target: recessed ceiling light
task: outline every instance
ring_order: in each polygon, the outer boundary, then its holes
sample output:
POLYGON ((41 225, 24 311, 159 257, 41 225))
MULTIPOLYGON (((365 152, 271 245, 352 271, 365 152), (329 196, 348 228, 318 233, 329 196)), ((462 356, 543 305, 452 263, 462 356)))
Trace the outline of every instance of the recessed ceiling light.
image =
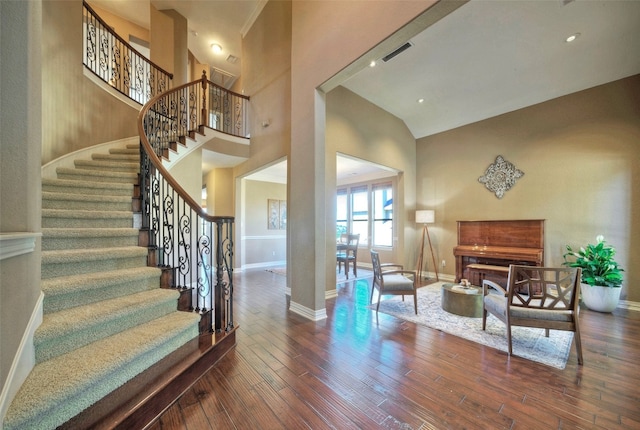
POLYGON ((565 41, 568 43, 575 41, 580 35, 580 33, 575 33, 567 37, 565 41))
POLYGON ((369 63, 369 67, 374 67, 376 66, 376 62, 377 61, 373 60, 369 63))
POLYGON ((218 53, 222 52, 222 48, 221 45, 215 43, 211 45, 211 47, 212 51, 217 54, 218 53))
POLYGON ((417 100, 417 103, 421 104, 425 101, 423 100, 425 99, 421 98, 417 100))

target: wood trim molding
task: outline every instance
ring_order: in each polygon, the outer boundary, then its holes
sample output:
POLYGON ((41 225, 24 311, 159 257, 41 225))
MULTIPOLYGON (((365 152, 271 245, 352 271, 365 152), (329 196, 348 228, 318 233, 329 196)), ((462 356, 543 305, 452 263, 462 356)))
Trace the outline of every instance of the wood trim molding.
POLYGON ((4 260, 13 257, 32 252, 35 250, 35 244, 36 238, 41 237, 43 233, 21 232, 14 233, 0 233, 0 260, 4 260))

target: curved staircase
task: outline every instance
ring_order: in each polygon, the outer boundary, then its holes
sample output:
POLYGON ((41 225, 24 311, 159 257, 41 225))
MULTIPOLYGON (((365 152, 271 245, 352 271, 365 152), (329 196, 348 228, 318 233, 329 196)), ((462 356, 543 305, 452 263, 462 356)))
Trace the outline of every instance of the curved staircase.
MULTIPOLYGON (((134 213, 138 200, 133 197, 138 179, 139 149, 138 144, 120 149, 112 149, 109 154, 94 154, 91 160, 75 160, 75 168, 57 168, 57 179, 43 179, 42 208, 42 260, 43 322, 34 334, 36 364, 9 407, 4 422, 4 429, 52 429, 60 426, 74 428, 99 427, 109 428, 116 425, 107 421, 118 404, 86 410, 114 392, 140 375, 159 365, 166 369, 177 364, 166 362, 178 351, 181 359, 198 351, 198 341, 200 314, 178 311, 179 291, 161 285, 161 269, 147 266, 149 250, 138 245, 139 230, 134 227, 134 213)), ((125 396, 120 393, 117 400, 122 406, 131 401, 132 393, 125 396)))

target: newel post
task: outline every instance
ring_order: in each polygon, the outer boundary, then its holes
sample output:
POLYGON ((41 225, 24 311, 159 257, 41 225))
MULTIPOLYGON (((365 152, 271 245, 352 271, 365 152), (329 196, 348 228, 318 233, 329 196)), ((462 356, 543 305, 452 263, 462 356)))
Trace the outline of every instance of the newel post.
POLYGON ((202 100, 201 121, 201 125, 208 126, 207 116, 207 104, 206 100, 207 86, 207 79, 206 72, 204 69, 201 77, 202 93, 202 100))

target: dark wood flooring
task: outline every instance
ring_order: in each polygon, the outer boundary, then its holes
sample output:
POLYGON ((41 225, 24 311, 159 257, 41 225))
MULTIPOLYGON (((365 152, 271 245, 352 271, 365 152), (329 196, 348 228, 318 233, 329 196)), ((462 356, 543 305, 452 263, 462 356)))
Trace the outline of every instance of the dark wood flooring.
POLYGON ((338 297, 327 301, 328 319, 314 323, 286 310, 285 277, 263 270, 255 270, 235 275, 235 318, 239 325, 236 348, 224 357, 152 425, 152 429, 435 429, 577 429, 606 428, 640 429, 640 312, 616 310, 612 315, 583 310, 580 318, 585 366, 578 366, 573 346, 566 369, 560 370, 539 364, 435 330, 380 314, 378 319, 367 307, 370 291, 370 281, 349 282, 340 288, 338 297))

